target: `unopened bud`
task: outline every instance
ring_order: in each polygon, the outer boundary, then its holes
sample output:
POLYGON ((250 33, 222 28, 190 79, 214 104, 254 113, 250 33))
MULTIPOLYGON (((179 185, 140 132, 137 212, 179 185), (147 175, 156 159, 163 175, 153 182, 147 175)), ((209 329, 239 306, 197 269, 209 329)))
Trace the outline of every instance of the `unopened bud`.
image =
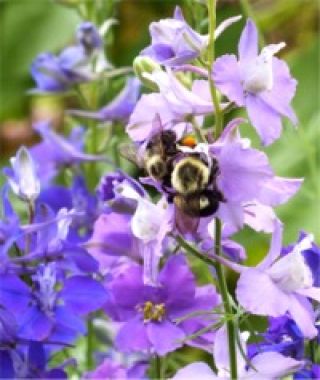
POLYGON ((157 70, 161 70, 161 68, 159 64, 154 61, 150 58, 145 56, 139 56, 134 59, 133 64, 133 69, 137 77, 139 78, 143 85, 150 89, 154 91, 158 91, 159 89, 156 83, 152 81, 149 77, 149 75, 144 75, 147 74, 151 74, 155 71, 157 70))
POLYGON ((186 88, 191 89, 192 87, 192 81, 191 76, 184 74, 186 73, 180 72, 176 72, 175 75, 176 77, 186 88))

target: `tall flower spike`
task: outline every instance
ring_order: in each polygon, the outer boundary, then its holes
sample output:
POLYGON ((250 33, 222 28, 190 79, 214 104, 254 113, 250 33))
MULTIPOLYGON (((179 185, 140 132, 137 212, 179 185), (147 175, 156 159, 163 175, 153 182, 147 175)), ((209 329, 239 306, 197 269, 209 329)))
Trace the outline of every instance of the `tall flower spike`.
POLYGON ((287 117, 294 124, 298 123, 296 116, 290 104, 295 92, 297 81, 291 77, 288 67, 284 61, 280 60, 273 56, 285 47, 285 43, 266 45, 258 55, 258 32, 254 23, 249 19, 241 35, 238 48, 239 52, 239 59, 233 55, 224 55, 217 59, 213 67, 213 75, 216 86, 220 91, 239 106, 245 106, 250 120, 260 137, 264 145, 269 145, 280 137, 282 127, 281 122, 281 117, 287 117))
POLYGON ((28 151, 23 145, 18 151, 15 157, 11 158, 10 161, 13 169, 7 168, 4 169, 4 173, 7 177, 10 185, 14 193, 18 196, 24 201, 33 202, 38 196, 40 192, 40 182, 37 175, 36 165, 28 151))

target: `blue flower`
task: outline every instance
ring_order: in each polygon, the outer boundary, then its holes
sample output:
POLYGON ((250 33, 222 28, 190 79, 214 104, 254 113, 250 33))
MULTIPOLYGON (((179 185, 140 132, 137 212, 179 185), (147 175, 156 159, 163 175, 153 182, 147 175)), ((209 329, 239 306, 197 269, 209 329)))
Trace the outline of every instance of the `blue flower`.
POLYGON ((32 63, 31 68, 31 74, 36 83, 37 87, 33 92, 62 92, 70 89, 73 85, 89 81, 95 78, 96 74, 93 63, 94 61, 98 62, 99 70, 102 71, 108 66, 103 54, 103 43, 95 26, 89 22, 84 22, 78 28, 76 36, 78 44, 67 47, 57 56, 47 52, 39 54, 32 63))

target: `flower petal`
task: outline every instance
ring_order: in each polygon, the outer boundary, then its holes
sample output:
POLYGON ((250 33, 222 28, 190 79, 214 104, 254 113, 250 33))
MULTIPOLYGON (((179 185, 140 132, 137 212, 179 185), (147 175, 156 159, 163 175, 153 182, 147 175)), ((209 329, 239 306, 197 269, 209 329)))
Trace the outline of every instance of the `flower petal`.
POLYGON ((279 113, 262 100, 259 96, 248 93, 246 97, 246 105, 249 118, 253 126, 256 130, 262 141, 263 145, 269 145, 277 139, 279 138, 282 130, 281 117, 279 113))
POLYGON ((142 267, 137 265, 131 265, 126 271, 122 273, 112 282, 111 289, 112 294, 116 301, 116 304, 121 308, 128 310, 130 309, 134 310, 136 305, 137 305, 143 301, 144 287, 143 282, 143 278, 142 267))
POLYGON ((102 285, 97 281, 89 277, 85 276, 74 276, 66 280, 64 287, 61 292, 60 295, 64 300, 66 304, 76 313, 82 315, 96 310, 100 308, 107 300, 107 295, 106 291, 102 285))
POLYGON ((260 263, 257 267, 260 269, 265 269, 269 267, 278 257, 280 255, 282 242, 283 226, 279 219, 275 219, 274 231, 272 236, 271 245, 269 251, 267 255, 260 263))
POLYGON ((207 380, 213 380, 218 379, 218 378, 212 370, 206 363, 199 362, 195 362, 193 363, 188 365, 183 368, 178 370, 176 374, 170 379, 173 380, 192 380, 196 379, 207 380))
POLYGON ((195 296, 195 280, 193 275, 187 264, 186 259, 181 255, 179 255, 170 257, 159 275, 159 282, 167 292, 166 307, 171 314, 192 304, 195 296))
POLYGON ((147 327, 147 332, 149 339, 153 346, 156 353, 162 356, 169 352, 173 351, 182 346, 182 341, 185 337, 185 333, 178 327, 172 323, 166 320, 158 323, 149 323, 147 327))
POLYGON ((313 310, 311 305, 309 301, 305 297, 294 294, 290 296, 289 307, 288 309, 290 313, 292 318, 296 323, 305 337, 311 339, 317 336, 318 332, 315 326, 315 318, 313 310))
POLYGON ((218 57, 213 66, 213 76, 215 84, 220 91, 239 106, 243 106, 245 102, 244 97, 244 92, 241 83, 239 66, 235 55, 227 55, 229 54, 218 57))
POLYGON ((273 379, 277 379, 294 372, 302 366, 303 362, 284 356, 279 353, 275 352, 265 352, 255 356, 251 361, 252 365, 257 371, 250 367, 247 373, 246 378, 247 379, 267 378, 273 379))
POLYGON ((277 317, 284 315, 289 308, 290 298, 291 297, 280 290, 267 274, 257 269, 250 268, 244 271, 239 278, 236 291, 237 298, 242 307, 247 311, 254 314, 277 317))
POLYGON ((318 302, 320 302, 320 288, 315 287, 311 287, 309 288, 304 288, 296 290, 297 294, 298 292, 299 294, 315 300, 318 302))
POLYGON ((41 341, 45 339, 49 336, 52 329, 54 325, 54 321, 48 318, 45 313, 35 306, 28 309, 27 312, 22 315, 20 322, 20 327, 18 331, 19 337, 26 339, 30 339, 38 341, 41 341))
POLYGON ((254 23, 251 19, 248 19, 244 29, 243 30, 240 39, 238 47, 238 52, 240 60, 240 61, 244 61, 254 59, 258 54, 258 31, 255 24, 254 23))
POLYGON ((270 181, 266 182, 262 188, 259 196, 259 200, 264 204, 271 206, 276 206, 284 203, 288 201, 300 188, 304 179, 289 178, 277 177, 273 177, 270 181))
POLYGON ((263 100, 267 104, 277 112, 282 115, 288 117, 295 125, 297 122, 297 118, 292 108, 289 104, 293 97, 296 91, 297 81, 291 77, 289 69, 287 63, 275 57, 273 57, 272 65, 273 71, 273 86, 271 90, 262 92, 260 95, 263 100))
POLYGON ((147 336, 146 328, 141 319, 135 318, 124 324, 119 331, 115 339, 115 344, 118 349, 123 352, 144 351, 148 350, 151 346, 147 336))
POLYGON ((2 274, 0 284, 0 304, 5 307, 9 310, 14 313, 20 313, 24 311, 27 307, 30 300, 30 291, 26 284, 17 277, 13 275, 7 274, 2 274))
POLYGON ((257 197, 261 190, 261 186, 273 176, 272 170, 269 164, 267 156, 263 153, 257 150, 250 148, 244 148, 240 143, 233 143, 224 145, 217 156, 219 164, 220 172, 218 179, 218 187, 222 192, 227 201, 232 202, 239 202, 252 200, 257 197))

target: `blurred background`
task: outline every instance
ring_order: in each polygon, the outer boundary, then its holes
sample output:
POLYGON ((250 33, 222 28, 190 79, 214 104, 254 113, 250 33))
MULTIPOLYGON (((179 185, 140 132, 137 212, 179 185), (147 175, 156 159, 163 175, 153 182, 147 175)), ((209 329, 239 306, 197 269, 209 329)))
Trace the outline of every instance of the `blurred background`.
MULTIPOLYGON (((300 192, 288 203, 278 209, 278 214, 285 223, 285 244, 294 241, 300 229, 314 233, 319 241, 320 237, 320 182, 319 169, 320 125, 319 66, 320 49, 318 0, 218 0, 218 20, 240 13, 253 16, 257 23, 264 38, 268 43, 286 41, 287 47, 282 53, 299 83, 294 105, 299 118, 299 127, 296 131, 291 125, 286 125, 282 138, 266 150, 275 170, 278 175, 290 177, 304 177, 305 181, 300 192)), ((80 20, 78 14, 70 7, 59 5, 73 0, 1 0, 0 6, 0 160, 3 165, 21 144, 31 145, 36 141, 31 126, 32 122, 41 119, 54 118, 58 127, 63 121, 63 110, 68 100, 62 97, 38 96, 28 94, 28 90, 35 87, 28 70, 32 61, 40 52, 49 51, 56 53, 65 46, 73 42, 75 28, 80 20)), ((149 42, 148 26, 151 21, 171 16, 176 3, 182 5, 187 19, 194 26, 197 18, 205 17, 205 13, 194 12, 194 1, 154 0, 118 0, 114 16, 119 20, 119 24, 115 26, 112 38, 108 41, 107 52, 109 60, 116 66, 130 66, 133 59, 149 42)), ((235 238, 245 245, 249 252, 249 261, 253 263, 267 250, 269 237, 244 231, 235 238)), ((229 52, 236 52, 237 42, 244 23, 244 19, 227 30, 217 42, 217 55, 229 52)), ((252 128, 244 128, 244 133, 250 136, 258 147, 258 142, 252 128)), ((108 5, 111 0, 93 0, 108 5)), ((205 30, 207 26, 205 21, 201 24, 205 30)))

